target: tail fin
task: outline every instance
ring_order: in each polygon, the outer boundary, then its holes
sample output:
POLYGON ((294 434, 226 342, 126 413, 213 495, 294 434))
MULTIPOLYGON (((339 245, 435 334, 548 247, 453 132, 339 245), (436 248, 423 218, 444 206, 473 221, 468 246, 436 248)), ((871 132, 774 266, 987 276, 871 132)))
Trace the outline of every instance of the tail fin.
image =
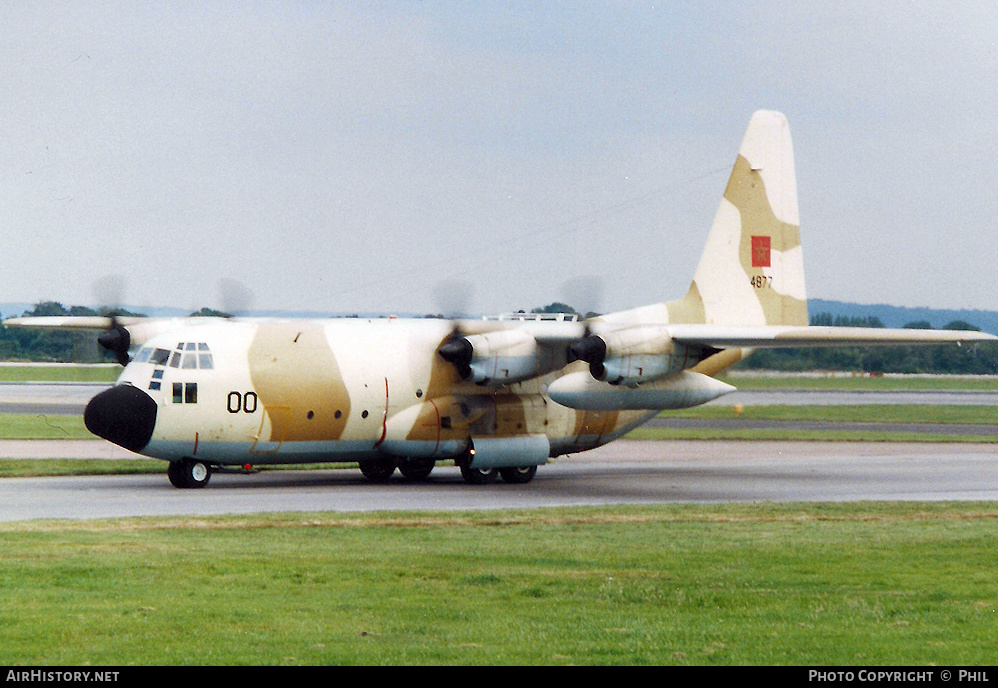
POLYGON ((770 325, 808 325, 808 319, 799 224, 797 193, 792 145, 786 118, 779 112, 757 111, 751 119, 688 294, 682 300, 668 304, 671 322, 696 322, 739 326, 770 325))

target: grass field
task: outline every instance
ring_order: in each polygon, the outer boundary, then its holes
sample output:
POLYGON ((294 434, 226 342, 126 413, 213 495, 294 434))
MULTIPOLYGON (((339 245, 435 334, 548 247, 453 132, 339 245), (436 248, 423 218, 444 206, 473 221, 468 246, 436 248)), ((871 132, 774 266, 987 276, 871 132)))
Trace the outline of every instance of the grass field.
POLYGON ((117 365, 97 364, 34 364, 2 363, 0 367, 0 382, 100 382, 113 383, 121 372, 121 367, 117 365))
POLYGON ((129 519, 99 522, 0 525, 0 575, 5 595, 0 663, 44 665, 293 664, 872 665, 973 665, 993 663, 998 647, 998 603, 993 536, 998 507, 991 504, 686 505, 439 514, 294 514, 204 519, 129 519))
POLYGON ((741 389, 791 389, 856 391, 933 390, 993 391, 998 389, 998 376, 897 375, 835 374, 802 375, 771 373, 751 373, 734 371, 719 378, 741 389))

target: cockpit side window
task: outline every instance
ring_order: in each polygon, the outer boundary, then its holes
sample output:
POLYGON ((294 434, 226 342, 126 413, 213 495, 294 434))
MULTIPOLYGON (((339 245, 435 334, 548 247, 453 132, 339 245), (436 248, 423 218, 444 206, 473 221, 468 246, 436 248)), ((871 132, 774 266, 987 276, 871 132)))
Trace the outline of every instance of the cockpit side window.
POLYGON ((170 351, 165 349, 155 349, 149 357, 149 362, 155 365, 166 365, 170 355, 170 351))

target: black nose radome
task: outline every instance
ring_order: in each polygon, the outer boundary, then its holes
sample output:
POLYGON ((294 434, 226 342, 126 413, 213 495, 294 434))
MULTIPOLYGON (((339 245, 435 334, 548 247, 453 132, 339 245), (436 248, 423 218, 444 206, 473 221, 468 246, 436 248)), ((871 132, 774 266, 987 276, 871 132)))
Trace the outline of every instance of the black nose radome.
POLYGON ((88 404, 84 412, 84 421, 88 430, 94 434, 131 451, 138 452, 147 445, 152 436, 155 425, 157 412, 157 404, 147 393, 129 385, 118 385, 95 395, 88 404))

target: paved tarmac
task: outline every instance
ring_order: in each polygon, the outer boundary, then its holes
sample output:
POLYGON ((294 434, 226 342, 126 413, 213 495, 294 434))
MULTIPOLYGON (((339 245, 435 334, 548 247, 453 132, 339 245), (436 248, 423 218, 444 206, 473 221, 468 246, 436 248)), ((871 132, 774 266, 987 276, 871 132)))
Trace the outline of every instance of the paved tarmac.
POLYGON ((455 467, 438 467, 427 483, 410 483, 398 477, 386 484, 369 484, 356 469, 266 471, 256 474, 215 474, 204 490, 179 490, 171 487, 164 473, 152 475, 0 479, 0 522, 46 519, 91 519, 134 516, 176 516, 209 517, 214 515, 298 511, 469 510, 682 502, 913 501, 998 501, 998 445, 871 443, 705 441, 620 441, 586 453, 563 457, 539 469, 535 480, 526 485, 466 486, 455 467))
POLYGON ((96 394, 111 386, 103 383, 62 383, 34 382, 22 383, 0 382, 0 413, 57 414, 71 414, 82 413, 88 401, 96 394))

